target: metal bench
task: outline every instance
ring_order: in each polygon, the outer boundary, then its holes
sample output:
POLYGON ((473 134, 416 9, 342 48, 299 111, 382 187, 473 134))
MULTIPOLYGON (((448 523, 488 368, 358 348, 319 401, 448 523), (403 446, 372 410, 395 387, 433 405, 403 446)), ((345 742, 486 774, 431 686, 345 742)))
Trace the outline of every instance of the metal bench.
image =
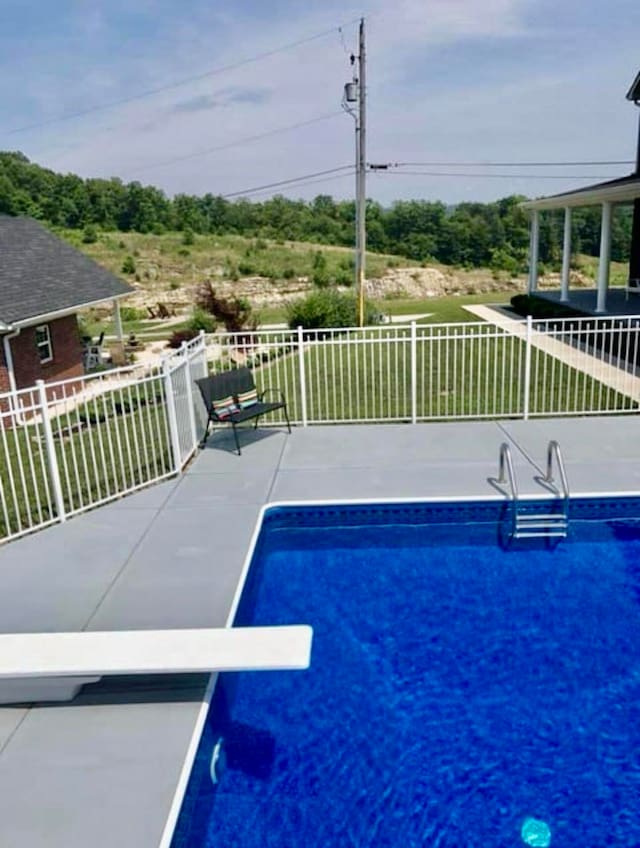
POLYGON ((207 424, 200 446, 204 447, 208 438, 210 426, 217 423, 232 425, 237 453, 241 456, 241 451, 236 428, 238 424, 255 419, 254 428, 257 427, 258 419, 265 414, 282 409, 287 424, 288 432, 292 433, 287 410, 287 404, 283 393, 278 388, 269 388, 258 394, 252 372, 247 368, 237 368, 229 371, 196 380, 208 412, 207 424), (271 393, 276 393, 279 397, 278 401, 267 402, 263 399, 271 393))

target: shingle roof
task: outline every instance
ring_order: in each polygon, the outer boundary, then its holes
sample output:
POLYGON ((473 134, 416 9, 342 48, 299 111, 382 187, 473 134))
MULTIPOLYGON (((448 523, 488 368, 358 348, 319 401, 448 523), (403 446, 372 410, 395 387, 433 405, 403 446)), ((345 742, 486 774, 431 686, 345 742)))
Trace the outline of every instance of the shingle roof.
POLYGON ((0 215, 0 323, 10 324, 128 294, 132 289, 113 274, 30 218, 0 215))

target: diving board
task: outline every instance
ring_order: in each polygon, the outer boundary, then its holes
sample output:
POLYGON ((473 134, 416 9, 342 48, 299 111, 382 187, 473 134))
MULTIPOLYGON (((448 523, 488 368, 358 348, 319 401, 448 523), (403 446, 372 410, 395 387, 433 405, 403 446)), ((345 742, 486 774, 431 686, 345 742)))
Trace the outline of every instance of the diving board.
POLYGON ((150 630, 58 633, 24 633, 0 634, 0 703, 15 703, 22 700, 67 700, 73 697, 82 685, 108 675, 163 674, 234 671, 302 670, 309 667, 313 631, 309 625, 206 629, 150 630), (64 696, 47 687, 58 682, 73 693, 64 696), (28 685, 37 683, 38 695, 34 695, 28 685))

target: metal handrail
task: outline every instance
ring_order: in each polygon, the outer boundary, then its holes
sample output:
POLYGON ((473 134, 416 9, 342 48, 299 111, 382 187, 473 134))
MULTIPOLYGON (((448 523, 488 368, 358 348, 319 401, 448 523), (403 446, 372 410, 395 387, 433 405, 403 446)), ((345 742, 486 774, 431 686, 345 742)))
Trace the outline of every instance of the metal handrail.
POLYGON ((499 466, 499 472, 497 482, 501 484, 507 483, 507 478, 505 474, 505 468, 508 475, 508 479, 511 492, 511 497, 515 502, 518 498, 518 491, 515 476, 511 451, 509 444, 505 442, 500 445, 499 466))
POLYGON ((555 457, 561 483, 563 496, 566 501, 569 497, 569 488, 562 456, 558 442, 552 439, 548 444, 547 453, 547 463, 545 481, 550 484, 554 484, 553 469, 553 459, 555 457))

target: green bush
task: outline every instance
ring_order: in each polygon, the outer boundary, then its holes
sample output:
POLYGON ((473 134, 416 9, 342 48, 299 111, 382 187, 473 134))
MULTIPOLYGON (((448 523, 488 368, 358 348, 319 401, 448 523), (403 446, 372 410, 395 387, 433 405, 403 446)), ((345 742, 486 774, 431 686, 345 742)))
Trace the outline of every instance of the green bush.
POLYGON ((314 254, 312 266, 312 282, 319 288, 324 288, 330 285, 331 280, 329 275, 326 256, 320 251, 318 251, 314 254))
MULTIPOLYGON (((290 328, 301 326, 307 329, 353 327, 357 325, 357 297, 352 293, 342 293, 334 291, 320 290, 312 293, 303 299, 292 303, 287 310, 288 323, 290 328)), ((365 324, 373 324, 378 322, 379 318, 378 312, 372 304, 365 302, 365 324)))
POLYGON ((188 329, 196 331, 196 335, 201 329, 208 333, 216 332, 217 324, 215 317, 199 306, 194 307, 192 316, 188 324, 188 329))
POLYGON ((256 268, 252 263, 244 261, 238 262, 238 270, 239 274, 246 276, 252 275, 256 273, 256 268))
POLYGON ((195 244, 195 237, 193 231, 189 228, 185 228, 183 232, 182 244, 186 246, 190 246, 195 244))
POLYGON ((129 274, 135 274, 136 268, 135 261, 131 255, 127 255, 122 265, 122 273, 129 274))
POLYGON ((147 317, 145 310, 130 306, 121 306, 120 311, 121 320, 124 322, 131 322, 143 319, 147 317))
POLYGON ((290 267, 285 267, 282 273, 283 280, 284 279, 293 279, 296 275, 296 273, 294 269, 290 267))
POLYGON ((353 271, 340 268, 335 275, 335 281, 336 285, 345 286, 351 286, 355 283, 354 275, 353 271))
POLYGON ((82 243, 89 244, 97 242, 98 236, 96 227, 91 224, 87 224, 84 228, 82 235, 82 243))

